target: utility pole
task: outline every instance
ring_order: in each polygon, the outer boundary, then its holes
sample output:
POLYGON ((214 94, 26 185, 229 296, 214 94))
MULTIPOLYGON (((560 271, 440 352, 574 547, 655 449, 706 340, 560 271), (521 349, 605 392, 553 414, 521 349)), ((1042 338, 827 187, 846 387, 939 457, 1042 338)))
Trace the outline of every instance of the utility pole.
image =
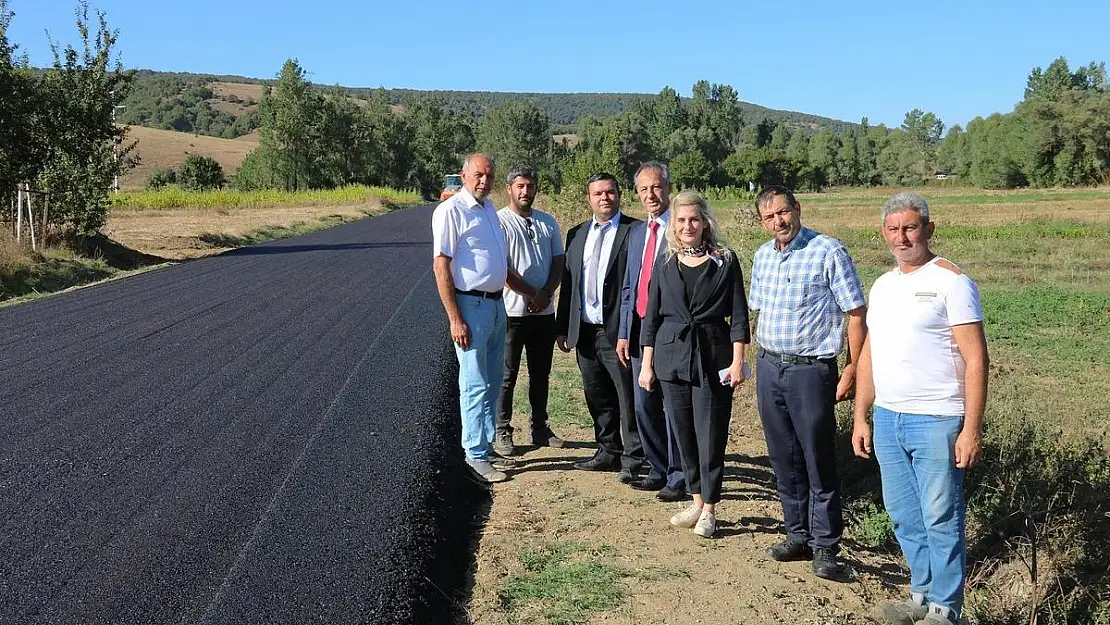
MULTIPOLYGON (((114 160, 116 164, 113 186, 114 193, 118 195, 120 188, 119 182, 118 165, 119 159, 118 146, 113 146, 114 160)), ((124 105, 113 105, 112 114, 112 121, 114 126, 116 120, 116 111, 127 107, 124 105)), ((114 96, 114 91, 111 92, 114 96)))

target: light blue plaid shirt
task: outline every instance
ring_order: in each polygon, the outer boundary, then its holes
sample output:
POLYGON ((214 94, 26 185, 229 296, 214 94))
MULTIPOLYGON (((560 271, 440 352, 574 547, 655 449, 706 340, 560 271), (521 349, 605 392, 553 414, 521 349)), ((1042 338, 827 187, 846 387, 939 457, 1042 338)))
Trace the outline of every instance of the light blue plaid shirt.
POLYGON ((774 239, 762 245, 754 255, 748 308, 759 311, 756 334, 759 345, 772 352, 801 356, 820 357, 834 357, 842 348, 845 323, 845 313, 865 305, 865 297, 855 266, 843 245, 833 238, 803 227, 783 251, 776 250, 774 239))

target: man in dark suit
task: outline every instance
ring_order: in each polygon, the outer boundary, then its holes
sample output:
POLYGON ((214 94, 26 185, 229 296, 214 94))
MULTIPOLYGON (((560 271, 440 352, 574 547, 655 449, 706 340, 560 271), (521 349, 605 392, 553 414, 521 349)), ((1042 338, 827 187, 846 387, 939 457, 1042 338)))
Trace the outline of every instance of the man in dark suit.
POLYGON ((574 465, 577 469, 603 471, 618 470, 621 483, 630 483, 637 478, 644 462, 633 406, 633 380, 630 368, 618 359, 616 349, 621 308, 621 294, 626 268, 629 231, 639 220, 620 214, 620 184, 611 174, 601 173, 591 177, 587 184, 588 200, 593 212, 592 218, 570 229, 566 241, 566 257, 556 318, 557 345, 564 353, 576 348, 587 405, 593 419, 598 450, 592 458, 574 465))
MULTIPOLYGON (((616 353, 623 363, 630 363, 633 380, 638 379, 641 370, 640 327, 646 311, 648 287, 655 269, 662 265, 666 257, 666 231, 669 213, 669 177, 666 165, 656 162, 647 162, 640 167, 635 176, 636 193, 647 214, 647 221, 634 225, 629 234, 628 262, 623 285, 621 315, 616 353)), ((648 475, 631 483, 634 489, 658 491, 657 498, 669 502, 686 500, 687 496, 678 443, 665 414, 662 393, 658 386, 649 391, 634 383, 634 404, 638 430, 650 471, 648 475)))

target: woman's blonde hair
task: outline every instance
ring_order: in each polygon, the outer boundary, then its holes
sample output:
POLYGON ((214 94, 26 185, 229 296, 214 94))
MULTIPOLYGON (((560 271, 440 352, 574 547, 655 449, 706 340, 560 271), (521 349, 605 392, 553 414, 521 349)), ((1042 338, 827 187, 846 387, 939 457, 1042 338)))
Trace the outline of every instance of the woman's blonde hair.
POLYGON ((697 191, 688 189, 680 192, 670 202, 669 215, 666 234, 668 257, 672 256, 680 252, 684 246, 678 240, 675 232, 676 222, 676 212, 678 208, 692 206, 696 208, 700 217, 704 224, 702 239, 706 243, 709 252, 726 257, 731 254, 724 239, 720 236, 720 230, 705 197, 697 191))

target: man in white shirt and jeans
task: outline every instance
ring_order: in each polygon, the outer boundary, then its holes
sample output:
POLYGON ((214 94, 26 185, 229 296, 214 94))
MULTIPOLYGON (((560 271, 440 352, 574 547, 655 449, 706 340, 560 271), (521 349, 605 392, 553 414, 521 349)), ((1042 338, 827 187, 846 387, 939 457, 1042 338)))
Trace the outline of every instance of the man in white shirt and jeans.
POLYGON ((979 295, 976 284, 951 262, 934 254, 928 246, 936 225, 930 221, 927 201, 919 195, 901 192, 884 203, 882 233, 898 264, 896 268, 880 277, 871 288, 867 317, 869 334, 862 349, 857 380, 852 441, 855 455, 868 459, 872 450, 871 431, 867 421, 867 409, 874 403, 874 451, 880 464, 884 503, 911 571, 909 600, 880 605, 876 615, 884 623, 938 625, 959 623, 962 608, 966 570, 964 471, 977 463, 981 453, 981 429, 986 399, 988 360, 979 295))
POLYGON ((503 294, 508 320, 505 350, 504 376, 501 388, 496 424, 495 452, 503 456, 515 454, 511 423, 514 392, 519 371, 522 352, 526 352, 528 373, 528 393, 531 412, 530 442, 536 446, 564 447, 564 441, 554 434, 548 424, 549 379, 556 336, 555 312, 553 295, 561 280, 565 258, 562 236, 554 216, 532 207, 537 191, 538 176, 534 169, 521 166, 510 171, 507 177, 508 206, 497 213, 506 236, 509 265, 509 279, 503 294))
POLYGON ((507 480, 506 474, 499 470, 512 463, 493 455, 494 423, 499 387, 502 378, 506 323, 505 307, 502 300, 508 274, 506 239, 495 209, 487 197, 493 185, 494 165, 491 158, 483 154, 472 154, 466 158, 461 172, 464 188, 437 206, 432 215, 434 270, 439 295, 449 320, 451 336, 459 363, 460 412, 462 423, 462 443, 468 465, 487 483, 507 480))

